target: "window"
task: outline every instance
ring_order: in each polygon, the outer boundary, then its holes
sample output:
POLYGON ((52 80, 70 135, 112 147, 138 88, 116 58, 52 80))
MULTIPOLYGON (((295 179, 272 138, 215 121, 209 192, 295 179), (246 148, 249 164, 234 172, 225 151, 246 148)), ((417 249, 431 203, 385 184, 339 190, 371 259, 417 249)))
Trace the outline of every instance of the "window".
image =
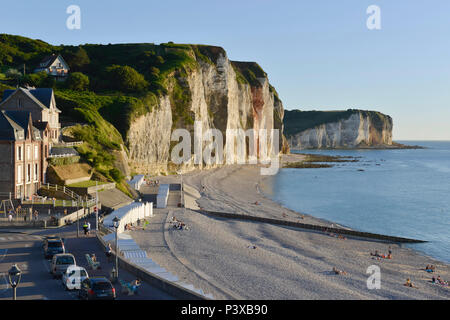
POLYGON ((38 179, 38 164, 36 163, 34 167, 34 181, 37 181, 38 179))
POLYGON ((23 147, 19 146, 17 148, 17 160, 22 161, 22 148, 23 147))
POLYGON ((27 167, 27 182, 31 182, 31 164, 28 164, 27 167))
POLYGON ((22 175, 21 177, 22 171, 22 166, 20 165, 18 165, 17 170, 17 182, 20 183, 22 182, 22 175))
POLYGON ((31 147, 29 146, 27 146, 27 159, 30 160, 31 160, 31 147))
POLYGON ((34 148, 34 159, 37 160, 38 160, 38 156, 39 158, 38 153, 39 149, 37 145, 35 145, 34 148))
POLYGON ((20 98, 17 100, 17 107, 20 108, 22 107, 22 102, 20 98))

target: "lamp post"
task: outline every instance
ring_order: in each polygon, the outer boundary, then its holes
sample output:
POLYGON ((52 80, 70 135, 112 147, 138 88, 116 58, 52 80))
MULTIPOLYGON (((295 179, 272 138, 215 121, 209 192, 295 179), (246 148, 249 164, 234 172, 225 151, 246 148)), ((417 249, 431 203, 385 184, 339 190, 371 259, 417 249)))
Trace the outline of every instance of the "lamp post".
POLYGON ((180 174, 181 182, 180 188, 181 190, 181 204, 183 208, 183 214, 185 213, 185 209, 184 196, 183 177, 181 169, 180 171, 178 171, 179 176, 180 174))
POLYGON ((79 199, 77 199, 77 238, 79 238, 79 199))
POLYGON ((9 283, 13 289, 13 300, 16 300, 16 288, 19 284, 21 279, 21 271, 17 266, 15 263, 8 272, 9 283))
POLYGON ((116 255, 115 264, 115 281, 119 280, 118 279, 119 270, 118 267, 118 256, 119 252, 118 245, 118 231, 120 220, 117 216, 115 216, 112 221, 113 221, 113 225, 115 229, 115 251, 116 255))
POLYGON ((96 180, 96 204, 95 208, 96 224, 96 230, 98 233, 98 224, 99 220, 98 215, 98 183, 96 180))

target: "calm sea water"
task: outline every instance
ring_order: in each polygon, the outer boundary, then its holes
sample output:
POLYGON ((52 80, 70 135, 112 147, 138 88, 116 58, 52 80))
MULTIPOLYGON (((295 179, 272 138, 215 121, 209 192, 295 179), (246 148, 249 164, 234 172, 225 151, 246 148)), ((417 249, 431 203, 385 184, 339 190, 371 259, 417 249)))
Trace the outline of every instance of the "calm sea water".
POLYGON ((410 246, 426 254, 446 262, 450 262, 450 142, 428 142, 404 141, 405 144, 424 146, 428 149, 406 150, 303 150, 300 153, 309 153, 361 157, 357 163, 342 163, 332 168, 310 169, 283 169, 275 176, 271 178, 271 197, 289 208, 363 231, 427 240, 429 243, 410 246))

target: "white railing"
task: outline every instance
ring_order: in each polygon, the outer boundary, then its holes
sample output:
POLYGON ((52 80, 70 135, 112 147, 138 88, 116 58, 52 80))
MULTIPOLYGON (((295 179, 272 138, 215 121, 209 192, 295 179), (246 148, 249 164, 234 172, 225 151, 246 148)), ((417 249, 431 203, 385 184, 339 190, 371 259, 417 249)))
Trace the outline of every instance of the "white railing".
POLYGON ((78 155, 71 153, 67 153, 65 154, 51 154, 47 157, 50 158, 63 158, 67 157, 78 156, 78 155))
POLYGON ((125 226, 130 223, 132 224, 147 217, 153 217, 153 203, 151 202, 143 203, 139 202, 135 202, 128 205, 115 210, 110 214, 103 219, 103 225, 108 228, 114 229, 113 226, 113 220, 116 216, 120 219, 118 228, 117 232, 121 233, 125 231, 125 226))

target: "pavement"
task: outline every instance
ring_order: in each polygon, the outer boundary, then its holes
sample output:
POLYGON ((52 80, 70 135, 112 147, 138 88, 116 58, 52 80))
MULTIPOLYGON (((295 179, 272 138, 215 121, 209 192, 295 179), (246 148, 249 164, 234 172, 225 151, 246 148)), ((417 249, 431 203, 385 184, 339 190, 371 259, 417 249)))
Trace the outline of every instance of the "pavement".
POLYGON ((117 189, 108 189, 110 190, 106 190, 98 192, 99 201, 100 201, 103 207, 105 207, 115 209, 124 206, 133 202, 134 202, 134 200, 130 198, 125 194, 119 190, 117 189))
MULTIPOLYGON (((15 262, 22 271, 22 278, 17 290, 17 299, 30 300, 75 300, 79 298, 76 291, 65 291, 60 279, 53 279, 50 273, 50 262, 44 259, 42 249, 42 238, 47 235, 57 235, 65 239, 66 251, 74 255, 78 265, 85 267, 88 272, 89 276, 104 276, 109 278, 114 262, 109 263, 95 235, 95 231, 91 231, 91 235, 85 236, 81 228, 82 222, 80 221, 79 239, 77 235, 77 224, 56 229, 36 231, 9 232, 5 230, 0 230, 0 300, 12 299, 12 290, 8 283, 7 272, 15 262), (90 270, 85 257, 85 253, 95 254, 102 265, 100 270, 90 270)), ((122 294, 120 284, 114 284, 118 300, 171 300, 175 298, 143 281, 139 289, 139 294, 130 296, 122 294)), ((119 278, 127 282, 132 282, 136 277, 125 270, 119 268, 119 278)), ((95 218, 90 218, 91 227, 95 228, 95 218)))

